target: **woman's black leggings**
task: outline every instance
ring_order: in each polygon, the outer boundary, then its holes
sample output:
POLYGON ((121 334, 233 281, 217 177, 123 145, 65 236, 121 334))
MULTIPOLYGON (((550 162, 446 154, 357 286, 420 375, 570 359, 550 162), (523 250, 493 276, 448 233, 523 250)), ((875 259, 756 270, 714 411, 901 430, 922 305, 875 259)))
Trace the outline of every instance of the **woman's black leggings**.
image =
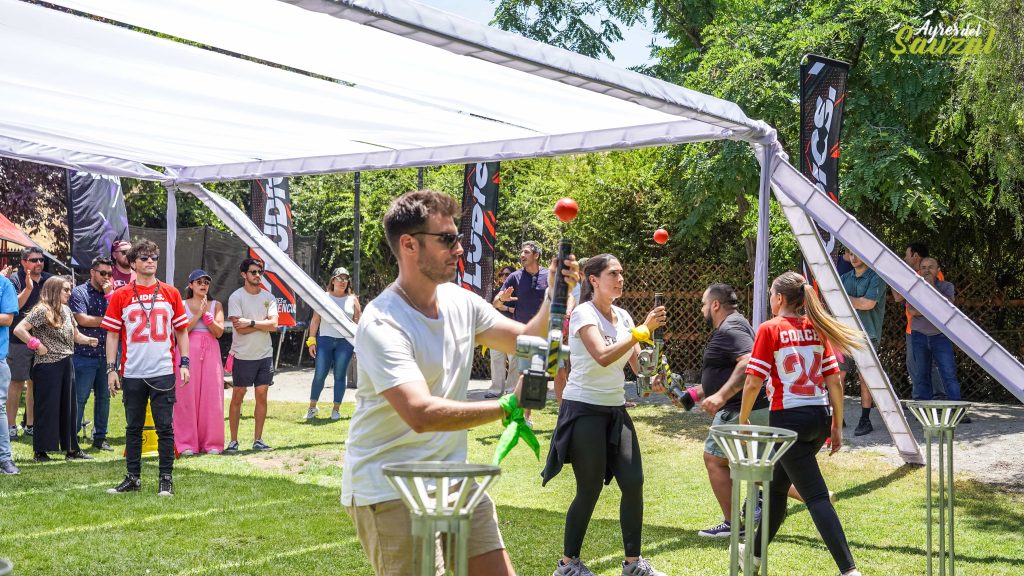
MULTIPOLYGON (((852 570, 855 566, 840 520, 829 499, 828 491, 817 462, 816 455, 831 432, 831 418, 825 406, 809 406, 771 411, 769 421, 771 426, 783 428, 797 432, 798 438, 775 467, 770 488, 769 533, 769 541, 773 540, 787 516, 787 495, 790 485, 794 486, 805 501, 809 514, 841 573, 852 570)), ((759 526, 755 539, 755 556, 761 557, 761 532, 759 526)))
POLYGON ((622 494, 620 505, 620 520, 625 556, 639 556, 643 516, 643 473, 639 445, 634 433, 626 426, 622 426, 618 454, 608 463, 607 429, 612 425, 612 415, 583 415, 574 422, 569 448, 569 457, 575 476, 577 487, 576 495, 567 512, 564 542, 564 554, 569 557, 580 557, 583 540, 595 507, 602 490, 606 471, 610 467, 622 494))

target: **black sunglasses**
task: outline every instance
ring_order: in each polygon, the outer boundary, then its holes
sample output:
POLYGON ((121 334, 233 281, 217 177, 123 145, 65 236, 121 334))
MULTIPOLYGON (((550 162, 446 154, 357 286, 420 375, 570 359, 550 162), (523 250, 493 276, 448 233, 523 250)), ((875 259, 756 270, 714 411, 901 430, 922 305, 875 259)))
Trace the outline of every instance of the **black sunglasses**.
POLYGON ((265 271, 258 269, 251 269, 253 270, 248 270, 247 273, 251 275, 263 275, 265 271))
POLYGON ((103 277, 109 277, 112 275, 112 271, 107 271, 93 270, 97 273, 103 277))
POLYGON ((151 261, 157 261, 159 258, 159 256, 151 255, 140 255, 136 257, 137 262, 138 261, 146 262, 151 261))
POLYGON ((439 241, 450 250, 460 243, 463 235, 460 233, 437 233, 422 231, 410 233, 410 234, 415 236, 420 234, 438 237, 439 241))
POLYGON ((30 262, 35 263, 40 263, 44 262, 44 258, 40 257, 35 257, 37 258, 29 258, 24 260, 30 262))

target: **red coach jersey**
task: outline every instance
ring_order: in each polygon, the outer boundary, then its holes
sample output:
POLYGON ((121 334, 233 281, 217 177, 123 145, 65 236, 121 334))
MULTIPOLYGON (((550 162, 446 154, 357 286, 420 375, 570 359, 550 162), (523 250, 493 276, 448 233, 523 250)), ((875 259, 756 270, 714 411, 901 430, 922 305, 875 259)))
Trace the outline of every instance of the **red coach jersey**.
POLYGON ((839 368, 830 343, 820 339, 811 322, 806 318, 776 317, 761 324, 758 329, 746 374, 765 379, 771 411, 804 406, 828 405, 828 396, 823 377, 838 373, 839 368))
POLYGON ((187 328, 188 321, 179 291, 171 285, 160 283, 153 286, 139 286, 133 282, 113 292, 101 325, 107 331, 120 333, 121 350, 123 363, 122 376, 130 378, 146 378, 174 374, 173 358, 174 330, 187 328))

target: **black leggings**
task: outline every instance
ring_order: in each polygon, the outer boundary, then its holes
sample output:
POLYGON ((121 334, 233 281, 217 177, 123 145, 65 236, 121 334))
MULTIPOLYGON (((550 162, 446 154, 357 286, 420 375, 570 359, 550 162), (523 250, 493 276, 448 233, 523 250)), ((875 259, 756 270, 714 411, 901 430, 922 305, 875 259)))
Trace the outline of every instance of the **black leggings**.
POLYGON ((643 470, 638 442, 634 433, 626 426, 622 426, 619 449, 612 462, 608 462, 608 448, 604 440, 612 420, 611 414, 582 416, 575 420, 569 447, 569 457, 577 484, 576 495, 567 512, 564 542, 564 555, 570 557, 580 557, 583 540, 595 507, 603 488, 606 470, 610 467, 622 494, 620 505, 620 520, 625 556, 639 556, 643 516, 643 470))
MULTIPOLYGON (((831 433, 831 417, 824 406, 810 406, 771 411, 769 419, 770 426, 783 428, 797 432, 798 438, 775 467, 770 488, 770 507, 768 521, 770 541, 774 539, 787 515, 787 493, 792 484, 805 501, 807 509, 818 531, 841 572, 852 570, 855 566, 840 520, 829 499, 828 491, 817 462, 816 455, 831 433)), ((759 526, 755 539, 755 556, 761 557, 761 531, 759 526)))

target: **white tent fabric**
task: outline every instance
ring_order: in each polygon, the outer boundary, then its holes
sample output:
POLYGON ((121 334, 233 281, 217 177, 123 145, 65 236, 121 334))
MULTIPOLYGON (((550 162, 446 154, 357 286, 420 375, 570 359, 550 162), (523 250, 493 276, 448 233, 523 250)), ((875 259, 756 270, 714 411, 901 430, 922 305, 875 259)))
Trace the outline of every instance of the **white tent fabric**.
MULTIPOLYGON (((470 157, 516 158, 539 153, 557 154, 762 134, 764 125, 750 120, 733 104, 678 88, 695 105, 694 115, 729 118, 711 124, 421 44, 390 33, 271 0, 133 2, 65 0, 56 4, 327 77, 318 78, 153 36, 103 22, 14 0, 0 0, 0 52, 5 73, 0 80, 2 148, 22 157, 47 158, 28 146, 89 155, 90 170, 105 156, 121 175, 156 178, 143 164, 162 166, 182 182, 289 174, 461 162, 470 157)), ((50 163, 68 163, 64 159, 50 157, 50 163)))

